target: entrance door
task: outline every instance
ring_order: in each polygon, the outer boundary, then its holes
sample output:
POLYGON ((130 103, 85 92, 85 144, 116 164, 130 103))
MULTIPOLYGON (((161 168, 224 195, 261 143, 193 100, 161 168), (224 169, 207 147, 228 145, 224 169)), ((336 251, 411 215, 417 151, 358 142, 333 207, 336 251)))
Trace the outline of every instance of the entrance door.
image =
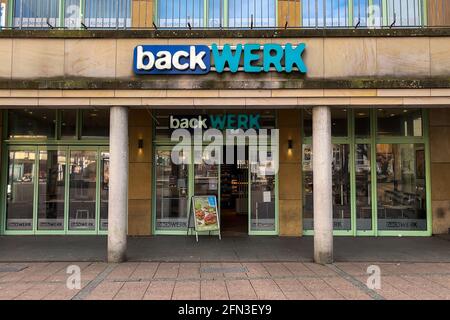
POLYGON ((227 235, 232 235, 236 236, 248 234, 248 208, 249 204, 248 189, 248 160, 237 160, 237 148, 234 146, 225 146, 224 159, 227 159, 227 155, 232 152, 234 155, 232 163, 224 163, 221 167, 221 195, 220 199, 221 219, 221 224, 222 234, 227 235))
MULTIPOLYGON (((201 195, 217 195, 221 217, 221 229, 223 235, 277 235, 277 210, 276 199, 277 187, 274 160, 263 164, 258 161, 252 163, 245 159, 239 160, 235 157, 238 153, 233 145, 235 158, 232 163, 226 163, 226 148, 222 148, 223 156, 224 164, 211 164, 203 153, 203 163, 175 164, 171 159, 172 146, 156 146, 155 150, 154 195, 154 234, 185 234, 188 223, 189 207, 191 197, 201 195)), ((199 159, 198 155, 192 154, 192 159, 199 159)))

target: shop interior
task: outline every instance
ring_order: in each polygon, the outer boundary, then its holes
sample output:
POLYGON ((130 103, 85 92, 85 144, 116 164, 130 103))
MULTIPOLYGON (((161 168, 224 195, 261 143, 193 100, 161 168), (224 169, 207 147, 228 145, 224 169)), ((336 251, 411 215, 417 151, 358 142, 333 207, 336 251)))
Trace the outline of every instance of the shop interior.
POLYGON ((224 147, 224 159, 227 159, 227 154, 234 153, 234 160, 232 164, 224 163, 221 167, 221 197, 220 201, 221 213, 221 223, 222 233, 232 235, 248 235, 248 161, 246 160, 238 159, 238 152, 236 146, 224 147))

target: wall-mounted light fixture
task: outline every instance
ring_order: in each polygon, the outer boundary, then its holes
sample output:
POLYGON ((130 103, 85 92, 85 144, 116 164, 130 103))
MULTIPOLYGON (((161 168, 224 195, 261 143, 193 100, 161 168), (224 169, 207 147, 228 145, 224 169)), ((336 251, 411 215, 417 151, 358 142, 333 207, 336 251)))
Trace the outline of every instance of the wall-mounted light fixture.
POLYGON ((143 140, 141 137, 138 141, 138 149, 141 150, 143 149, 143 140))
POLYGON ((288 139, 288 149, 289 151, 292 150, 293 146, 293 142, 292 139, 288 139))

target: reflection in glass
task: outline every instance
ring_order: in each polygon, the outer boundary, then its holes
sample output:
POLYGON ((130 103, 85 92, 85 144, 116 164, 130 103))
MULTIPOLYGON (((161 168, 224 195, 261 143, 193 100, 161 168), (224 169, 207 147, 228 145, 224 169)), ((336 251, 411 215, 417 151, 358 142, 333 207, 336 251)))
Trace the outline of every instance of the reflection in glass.
POLYGON ((9 151, 8 173, 7 192, 6 215, 6 226, 7 230, 32 230, 33 226, 33 207, 34 185, 35 155, 35 151, 28 151, 23 150, 19 151, 9 151))
POLYGON ((64 230, 64 209, 65 183, 66 151, 50 150, 46 151, 42 150, 39 153, 39 189, 38 212, 38 224, 37 228, 40 230, 64 230))
POLYGON ((156 228, 160 230, 175 230, 179 229, 183 230, 187 229, 188 210, 188 165, 184 164, 176 164, 172 163, 170 150, 156 150, 156 228))
POLYGON ((109 181, 109 152, 101 152, 100 157, 100 174, 101 172, 100 181, 100 230, 108 230, 108 203, 109 181))
MULTIPOLYGON (((228 2, 229 6, 228 13, 229 19, 228 26, 233 28, 236 27, 249 28, 253 21, 253 26, 258 27, 276 27, 276 13, 277 9, 275 0, 261 0, 257 1, 235 0, 231 0, 228 2)), ((220 2, 216 0, 215 2, 220 2)))
POLYGON ((422 113, 421 109, 378 109, 377 115, 378 135, 383 136, 413 136, 418 137, 422 136, 423 132, 422 125, 422 113))
POLYGON ((250 163, 251 177, 250 175, 251 191, 251 221, 250 225, 251 231, 275 231, 276 226, 275 223, 275 208, 276 204, 275 197, 275 170, 274 159, 270 157, 270 152, 267 152, 267 160, 263 162, 256 162, 250 163))
POLYGON ((425 152, 423 144, 377 144, 377 192, 378 214, 378 230, 427 230, 425 176, 425 152))
POLYGON ((356 147, 355 172, 356 184, 355 183, 356 191, 356 219, 357 230, 372 230, 372 219, 371 196, 371 164, 370 145, 366 144, 357 144, 356 147))
MULTIPOLYGON (((205 0, 190 0, 189 3, 184 0, 159 0, 157 7, 157 19, 158 27, 166 28, 169 27, 186 27, 190 23, 192 27, 204 27, 205 21, 204 17, 205 9, 204 10, 205 0)), ((216 11, 221 8, 216 5, 216 11)), ((212 3, 208 3, 209 7, 212 3)))
MULTIPOLYGON (((334 230, 351 230, 351 204, 350 190, 349 145, 345 144, 332 144, 332 188, 333 210, 333 220, 334 230)), ((305 230, 313 230, 313 165, 313 154, 311 145, 303 145, 303 174, 304 202, 303 217, 305 230)))
POLYGON ((109 110, 105 109, 92 109, 88 110, 82 110, 82 138, 107 138, 109 135, 109 110))
POLYGON ((61 110, 61 138, 67 139, 68 138, 76 138, 77 113, 77 110, 71 109, 67 109, 69 110, 61 110))
POLYGON ((350 202, 351 204, 350 189, 350 172, 349 161, 350 151, 349 145, 345 144, 335 144, 331 147, 333 148, 332 166, 333 212, 333 218, 334 230, 351 230, 351 209, 350 202))
POLYGON ((313 169, 312 148, 312 144, 302 144, 302 159, 303 193, 303 228, 306 230, 313 230, 313 181, 313 169))
MULTIPOLYGON (((331 108, 331 118, 332 122, 331 127, 331 133, 333 137, 344 137, 348 136, 348 110, 344 108, 331 108)), ((305 137, 312 137, 312 109, 304 109, 303 112, 303 128, 305 137)))
POLYGON ((12 109, 8 111, 8 128, 9 130, 8 135, 10 139, 50 139, 55 139, 56 114, 56 110, 46 109, 12 109))
POLYGON ((353 112, 355 112, 355 136, 358 138, 366 138, 370 136, 370 110, 368 109, 357 109, 353 112))
POLYGON ((70 179, 69 202, 69 230, 95 230, 95 218, 96 196, 96 177, 97 173, 96 164, 97 158, 96 160, 97 151, 70 151, 70 179))
POLYGON ((219 184, 218 176, 219 168, 218 164, 209 164, 205 162, 209 162, 206 154, 202 157, 203 161, 201 164, 194 164, 194 195, 214 195, 218 196, 218 182, 219 184))

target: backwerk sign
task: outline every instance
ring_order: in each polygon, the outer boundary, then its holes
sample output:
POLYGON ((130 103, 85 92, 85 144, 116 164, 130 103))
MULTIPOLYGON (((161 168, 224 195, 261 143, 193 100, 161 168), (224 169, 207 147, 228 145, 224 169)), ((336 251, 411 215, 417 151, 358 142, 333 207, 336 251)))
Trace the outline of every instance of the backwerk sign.
POLYGON ((260 114, 227 114, 225 115, 199 115, 195 116, 191 115, 176 115, 178 116, 171 115, 169 119, 169 126, 171 130, 182 129, 189 129, 187 130, 200 129, 204 130, 211 129, 216 129, 220 130, 231 129, 242 129, 246 130, 251 129, 260 129, 260 114))
POLYGON ((289 43, 284 46, 277 44, 267 44, 263 45, 255 44, 240 44, 233 47, 227 44, 221 47, 214 44, 210 47, 203 45, 139 45, 134 50, 134 58, 133 67, 135 74, 155 74, 159 75, 174 74, 196 74, 194 75, 206 74, 212 71, 219 73, 227 71, 234 73, 239 71, 243 71, 247 73, 253 73, 268 72, 274 69, 278 72, 285 72, 289 73, 295 71, 302 73, 306 73, 307 69, 302 57, 305 48, 305 44, 301 43, 295 46, 289 43))

